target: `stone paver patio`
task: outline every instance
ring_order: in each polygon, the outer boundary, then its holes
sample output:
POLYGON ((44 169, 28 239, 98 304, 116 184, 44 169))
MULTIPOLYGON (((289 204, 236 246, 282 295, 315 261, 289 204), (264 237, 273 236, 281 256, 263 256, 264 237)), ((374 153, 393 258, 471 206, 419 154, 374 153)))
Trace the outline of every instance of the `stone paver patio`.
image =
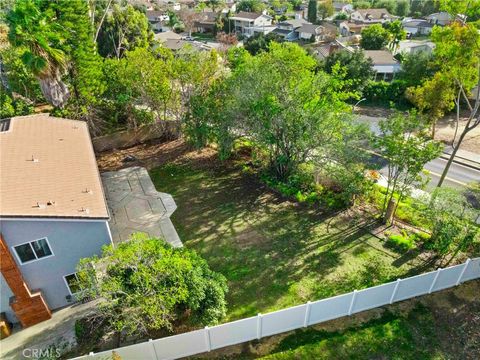
POLYGON ((111 218, 109 222, 114 244, 128 240, 133 233, 145 233, 152 237, 162 238, 175 247, 181 247, 182 243, 171 221, 170 217, 177 207, 171 195, 157 191, 146 169, 138 166, 115 171, 107 172, 101 174, 111 218))

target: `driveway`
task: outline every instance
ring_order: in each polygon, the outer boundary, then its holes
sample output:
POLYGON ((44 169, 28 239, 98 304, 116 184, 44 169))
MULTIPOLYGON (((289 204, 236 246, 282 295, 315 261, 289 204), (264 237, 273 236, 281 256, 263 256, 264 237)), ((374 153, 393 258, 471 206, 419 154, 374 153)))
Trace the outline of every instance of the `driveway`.
POLYGON ((113 242, 116 244, 128 240, 132 234, 138 232, 145 233, 152 237, 162 238, 175 247, 181 247, 182 243, 171 221, 170 217, 177 207, 171 195, 157 191, 146 169, 136 166, 116 171, 106 172, 101 174, 111 218, 109 222, 113 242))

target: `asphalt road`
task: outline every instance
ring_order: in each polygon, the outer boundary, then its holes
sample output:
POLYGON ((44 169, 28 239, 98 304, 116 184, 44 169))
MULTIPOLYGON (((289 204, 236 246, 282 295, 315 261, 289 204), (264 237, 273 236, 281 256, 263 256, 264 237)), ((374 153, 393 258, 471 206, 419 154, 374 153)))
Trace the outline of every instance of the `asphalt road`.
MULTIPOLYGON (((480 170, 469 167, 453 162, 451 166, 444 182, 444 186, 459 188, 464 187, 469 183, 480 182, 480 170)), ((435 188, 445 167, 447 160, 442 158, 438 158, 425 165, 425 169, 429 171, 430 180, 427 186, 427 190, 435 188)), ((372 155, 371 162, 380 168, 379 171, 382 175, 388 176, 386 160, 377 155, 372 155)))
MULTIPOLYGON (((444 182, 444 186, 456 187, 457 188, 464 187, 468 184, 475 182, 480 182, 480 169, 476 169, 454 162, 453 162, 451 166, 444 182)), ((425 169, 429 171, 431 179, 427 185, 427 190, 435 188, 446 165, 447 160, 442 158, 438 158, 425 165, 425 169)), ((383 119, 379 117, 363 116, 359 116, 358 120, 368 125, 375 134, 379 134, 378 122, 383 119)), ((382 167, 379 171, 386 176, 387 174, 386 164, 385 160, 377 156, 373 155, 372 162, 382 167)))

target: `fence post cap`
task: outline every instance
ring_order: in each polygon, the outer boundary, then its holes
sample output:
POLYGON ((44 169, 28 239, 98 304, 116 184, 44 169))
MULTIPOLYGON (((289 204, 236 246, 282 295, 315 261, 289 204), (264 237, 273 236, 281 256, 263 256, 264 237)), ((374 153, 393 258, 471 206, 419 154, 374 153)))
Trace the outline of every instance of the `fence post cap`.
POLYGON ((401 282, 403 280, 401 278, 397 278, 397 282, 401 282))

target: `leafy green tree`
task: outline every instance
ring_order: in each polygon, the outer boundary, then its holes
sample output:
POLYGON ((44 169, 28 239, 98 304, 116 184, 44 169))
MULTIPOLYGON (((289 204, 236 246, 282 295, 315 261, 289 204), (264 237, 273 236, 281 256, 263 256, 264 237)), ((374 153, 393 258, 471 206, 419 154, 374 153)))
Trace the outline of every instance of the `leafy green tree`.
POLYGON ((255 55, 263 51, 268 51, 269 47, 272 42, 281 42, 284 40, 280 36, 272 32, 265 35, 262 33, 257 33, 244 41, 244 47, 251 55, 255 55))
POLYGON ((50 10, 61 15, 61 25, 68 34, 63 45, 63 49, 69 58, 69 66, 67 74, 68 82, 72 90, 72 96, 64 112, 59 115, 87 121, 89 123, 91 131, 95 134, 100 132, 100 126, 101 119, 96 116, 96 107, 105 89, 105 84, 102 69, 102 59, 97 53, 95 44, 93 38, 93 29, 89 15, 89 11, 88 4, 82 0, 63 0, 56 2, 48 2, 49 6, 56 6, 50 10))
POLYGON ((209 0, 205 3, 211 8, 213 12, 216 12, 218 8, 219 8, 224 5, 225 5, 225 0, 209 0))
POLYGON ((263 2, 259 0, 240 0, 237 4, 236 8, 237 12, 241 11, 252 12, 262 12, 265 8, 265 6, 263 2))
POLYGON ((170 50, 161 48, 156 52, 143 48, 136 48, 135 50, 126 52, 124 61, 122 61, 124 65, 121 70, 120 75, 124 80, 125 84, 136 97, 136 102, 149 108, 154 115, 156 120, 161 120, 165 121, 172 117, 172 113, 177 109, 178 96, 178 92, 175 87, 173 77, 173 55, 170 50))
POLYGON ((480 214, 479 210, 474 208, 465 194, 460 189, 448 188, 436 188, 431 195, 422 200, 425 208, 425 215, 432 224, 432 235, 426 245, 434 250, 441 255, 451 254, 452 259, 461 251, 465 251, 474 244, 473 243, 478 237, 480 233, 480 228, 474 224, 480 214))
POLYGON ((108 328, 120 334, 147 334, 151 331, 162 329, 172 330, 172 323, 178 319, 188 317, 192 324, 199 325, 215 324, 225 315, 226 309, 225 294, 227 290, 226 280, 224 276, 211 270, 206 262, 192 250, 185 248, 174 248, 161 239, 150 238, 136 234, 127 242, 105 248, 101 257, 82 259, 78 266, 77 271, 81 291, 79 297, 87 299, 96 298, 101 299, 99 305, 95 307, 96 315, 103 318, 108 328))
POLYGON ((408 86, 419 86, 425 81, 433 77, 438 68, 435 64, 433 55, 426 52, 415 52, 417 53, 406 54, 402 56, 401 65, 401 70, 397 73, 396 78, 407 82, 408 86))
POLYGON ((317 11, 317 12, 319 16, 322 20, 327 18, 333 15, 334 13, 334 9, 333 4, 331 0, 327 0, 318 4, 317 11))
POLYGON ((316 23, 318 18, 317 11, 317 0, 309 0, 308 3, 308 8, 307 17, 308 21, 312 23, 316 23))
POLYGON ((25 50, 24 48, 6 46, 4 49, 0 50, 0 71, 2 79, 1 86, 3 86, 3 91, 11 93, 14 92, 30 100, 34 103, 39 103, 46 100, 43 97, 38 81, 22 60, 22 57, 25 50))
POLYGON ((285 180, 304 162, 319 151, 341 138, 341 131, 350 123, 342 111, 350 108, 343 102, 345 95, 339 91, 342 85, 338 80, 321 71, 316 71, 316 61, 297 45, 288 43, 279 44, 271 43, 269 52, 262 52, 246 61, 243 65, 239 67, 228 81, 228 88, 225 92, 233 102, 226 107, 222 106, 226 113, 224 117, 234 123, 235 134, 249 134, 256 143, 264 149, 268 155, 268 169, 279 179, 285 180))
POLYGON ((384 23, 384 25, 389 34, 389 38, 388 47, 390 51, 392 51, 398 49, 400 41, 405 39, 406 37, 406 32, 403 28, 403 27, 402 23, 398 20, 394 20, 396 21, 384 23))
POLYGON ((464 100, 470 113, 467 119, 465 126, 458 139, 454 139, 453 150, 439 181, 438 186, 442 185, 457 152, 467 134, 476 128, 480 125, 480 93, 478 90, 474 95, 475 101, 473 107, 467 95, 475 85, 480 89, 480 34, 477 27, 472 23, 457 21, 445 27, 435 27, 432 33, 432 40, 436 43, 435 53, 436 59, 440 68, 439 73, 441 73, 445 82, 450 83, 450 86, 445 86, 445 93, 438 93, 438 96, 444 97, 453 92, 457 92, 457 101, 454 102, 457 109, 457 125, 458 123, 461 103, 460 99, 464 100))
POLYGON ((324 68, 326 72, 332 74, 335 69, 335 65, 338 64, 345 70, 345 76, 347 88, 352 91, 362 91, 364 87, 373 76, 374 75, 372 59, 365 57, 363 50, 357 50, 353 52, 345 51, 338 51, 331 54, 326 58, 324 68))
POLYGON ((228 49, 227 54, 227 58, 229 66, 232 70, 236 69, 247 61, 250 57, 251 56, 249 52, 243 47, 232 47, 228 49))
POLYGON ((361 47, 366 50, 379 50, 388 44, 389 38, 389 32, 383 28, 381 24, 374 24, 363 29, 361 33, 362 37, 360 43, 361 47))
POLYGON ((221 60, 216 51, 206 52, 200 52, 190 47, 186 47, 176 53, 176 60, 174 63, 174 79, 175 83, 178 87, 180 96, 180 107, 177 113, 180 120, 182 120, 183 129, 188 141, 197 148, 205 145, 208 138, 205 132, 205 128, 199 114, 203 113, 203 107, 202 100, 207 98, 211 88, 224 78, 225 74, 225 70, 221 63, 221 60))
POLYGON ((419 17, 426 16, 439 11, 439 8, 440 2, 435 0, 415 0, 417 1, 412 1, 410 5, 410 15, 412 16, 419 17))
POLYGON ((98 43, 99 53, 104 57, 112 57, 121 58, 125 51, 132 50, 137 47, 146 48, 153 42, 153 33, 150 28, 148 21, 144 13, 140 12, 130 5, 123 7, 119 5, 115 4, 111 13, 107 17, 100 30, 98 38, 98 43))
POLYGON ((388 164, 387 185, 382 210, 382 215, 386 223, 390 223, 394 218, 399 202, 403 200, 410 192, 413 186, 424 185, 425 181, 422 177, 423 169, 425 164, 440 155, 441 151, 441 144, 431 140, 425 135, 423 122, 415 112, 404 114, 398 112, 379 124, 381 133, 375 140, 377 150, 386 160, 388 164), (396 195, 398 196, 397 203, 394 201, 396 195))
POLYGON ((374 8, 383 8, 387 9, 388 12, 392 14, 396 14, 397 0, 377 0, 375 1, 374 2, 374 8))
POLYGON ((301 4, 302 6, 302 1, 300 0, 288 0, 288 1, 291 5, 294 11, 295 10, 300 10, 301 4))
POLYGON ((55 106, 63 107, 70 96, 69 88, 62 80, 62 76, 66 71, 69 59, 62 45, 68 35, 60 20, 55 18, 51 11, 46 11, 49 7, 47 1, 37 0, 38 1, 28 0, 24 1, 17 1, 5 18, 10 29, 8 38, 11 44, 16 47, 22 47, 26 50, 22 53, 22 60, 27 67, 35 76, 39 82, 42 93, 47 101, 55 106))
POLYGON ((456 97, 455 90, 452 86, 450 77, 441 72, 437 72, 431 79, 427 79, 422 84, 416 87, 407 88, 406 95, 410 102, 416 106, 421 113, 427 115, 428 122, 431 127, 431 137, 435 139, 436 122, 447 112, 454 108, 456 97))
POLYGON ((401 17, 405 17, 409 15, 410 11, 410 2, 407 0, 397 0, 395 12, 394 14, 401 17))
POLYGON ((354 1, 353 2, 354 8, 357 9, 365 9, 372 8, 372 4, 370 1, 366 0, 362 0, 356 1, 358 0, 354 1))

